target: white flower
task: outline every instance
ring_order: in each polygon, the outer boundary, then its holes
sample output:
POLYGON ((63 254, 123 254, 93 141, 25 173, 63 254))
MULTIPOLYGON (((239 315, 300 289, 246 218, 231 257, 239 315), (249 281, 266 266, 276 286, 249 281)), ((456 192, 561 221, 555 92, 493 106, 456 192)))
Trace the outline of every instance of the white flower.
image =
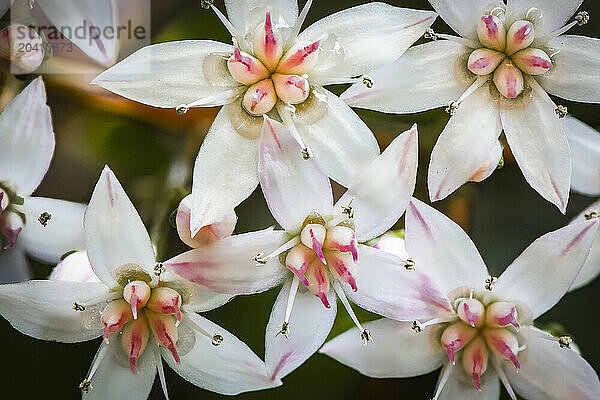
POLYGON ((316 159, 304 160, 298 150, 298 145, 283 125, 266 117, 261 138, 259 167, 260 183, 272 214, 284 230, 271 229, 232 236, 208 246, 187 252, 164 263, 165 269, 216 292, 235 294, 248 294, 260 292, 285 282, 273 307, 266 331, 266 363, 269 378, 275 383, 303 363, 321 346, 329 333, 335 319, 338 296, 360 330, 354 337, 357 342, 370 340, 370 336, 354 315, 348 299, 369 310, 385 313, 387 308, 393 307, 396 291, 405 289, 412 282, 390 278, 405 268, 403 259, 358 243, 374 238, 389 229, 404 212, 415 186, 417 165, 417 126, 401 135, 355 179, 348 190, 334 205, 330 181, 319 168, 316 159))
POLYGON ((47 171, 54 151, 55 142, 50 109, 46 104, 46 96, 44 84, 41 78, 37 78, 7 105, 0 117, 0 282, 15 282, 25 280, 30 276, 23 251, 45 262, 56 263, 66 251, 84 249, 82 235, 84 205, 67 201, 31 196, 32 192, 37 188, 47 171))
POLYGON ((502 153, 498 139, 502 131, 528 183, 546 199, 554 204, 564 213, 567 206, 571 173, 571 157, 564 127, 558 119, 566 113, 565 107, 557 107, 546 92, 570 100, 591 103, 600 103, 600 40, 581 36, 561 35, 573 26, 585 23, 589 17, 583 12, 577 14, 574 21, 563 27, 580 5, 582 0, 549 1, 529 0, 508 0, 507 6, 501 0, 430 0, 441 16, 461 37, 440 34, 433 37, 444 39, 414 47, 395 63, 371 73, 376 84, 368 91, 355 84, 341 96, 351 106, 395 113, 412 113, 448 105, 447 109, 452 115, 432 152, 428 181, 430 197, 433 201, 443 199, 467 181, 480 181, 488 177, 498 165, 502 153))
POLYGON ((264 115, 284 121, 307 159, 314 154, 327 174, 346 187, 357 171, 364 169, 379 153, 377 142, 368 128, 346 104, 322 86, 339 83, 363 82, 371 86, 370 78, 362 76, 368 70, 395 60, 433 23, 436 13, 394 7, 381 3, 369 3, 338 12, 314 23, 299 34, 312 1, 308 1, 299 16, 297 0, 276 0, 254 1, 226 0, 225 4, 229 20, 207 0, 232 35, 234 46, 207 40, 191 40, 157 44, 143 48, 96 78, 93 83, 130 99, 154 106, 177 108, 179 112, 185 112, 191 107, 207 107, 225 105, 217 116, 202 145, 195 163, 191 207, 191 230, 194 235, 203 227, 220 219, 253 192, 259 182, 257 170, 259 139, 264 115))
POLYGON ((398 305, 391 319, 383 319, 365 324, 378 339, 367 353, 353 344, 349 333, 344 333, 326 344, 321 351, 369 376, 378 377, 405 377, 421 375, 443 367, 434 396, 437 400, 472 399, 499 399, 501 380, 513 400, 516 392, 526 399, 596 399, 600 390, 600 383, 592 367, 578 354, 569 348, 570 338, 556 338, 534 327, 533 320, 554 306, 567 291, 582 268, 600 224, 598 219, 577 223, 547 234, 534 241, 498 278, 491 277, 474 244, 460 227, 441 213, 415 199, 406 210, 406 247, 416 270, 405 272, 421 283, 413 291, 398 292, 398 305))
POLYGON ((156 262, 154 251, 143 222, 112 171, 106 167, 98 181, 85 216, 85 236, 89 260, 93 271, 102 282, 36 281, 0 286, 0 312, 16 329, 35 338, 70 343, 88 340, 104 335, 104 340, 81 387, 84 399, 115 399, 120 398, 143 399, 148 396, 157 372, 166 397, 168 398, 161 357, 180 375, 191 382, 206 389, 225 394, 232 394, 274 386, 266 379, 264 363, 241 341, 220 327, 194 313, 211 309, 226 302, 231 296, 213 294, 202 288, 180 279, 171 279, 156 262))

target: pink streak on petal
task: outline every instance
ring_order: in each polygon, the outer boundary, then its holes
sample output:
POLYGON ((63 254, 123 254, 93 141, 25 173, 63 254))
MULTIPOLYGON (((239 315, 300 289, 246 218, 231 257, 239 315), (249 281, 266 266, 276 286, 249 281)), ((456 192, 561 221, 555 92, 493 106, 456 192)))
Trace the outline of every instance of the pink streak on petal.
POLYGON ((13 248, 16 243, 19 235, 22 230, 21 226, 20 228, 14 229, 7 228, 3 230, 4 235, 8 238, 8 244, 4 246, 4 250, 7 250, 13 248))
POLYGON ((111 178, 111 174, 107 169, 106 174, 107 190, 109 201, 110 206, 114 208, 114 203, 116 198, 115 194, 112 188, 111 178))
POLYGON ((486 15, 488 16, 484 16, 480 19, 485 23, 488 33, 489 37, 495 37, 498 33, 498 27, 494 20, 494 19, 493 15, 486 15))
POLYGON ((279 373, 283 367, 290 359, 293 354, 294 353, 290 351, 283 354, 281 358, 275 367, 272 374, 270 378, 271 381, 274 381, 279 373))
POLYGON ((561 254, 561 256, 565 256, 585 235, 587 231, 593 227, 597 224, 590 224, 584 228, 565 248, 561 254))

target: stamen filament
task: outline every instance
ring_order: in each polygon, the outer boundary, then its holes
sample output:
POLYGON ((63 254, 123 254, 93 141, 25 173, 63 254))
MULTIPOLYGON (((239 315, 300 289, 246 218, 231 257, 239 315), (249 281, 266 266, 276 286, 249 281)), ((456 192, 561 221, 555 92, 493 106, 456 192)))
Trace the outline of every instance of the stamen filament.
POLYGON ((221 336, 217 334, 211 334, 202 328, 193 321, 187 316, 184 313, 183 317, 183 321, 185 321, 193 330, 210 339, 214 341, 215 341, 217 336, 221 336))
POLYGON ((231 35, 232 37, 240 43, 245 43, 244 37, 240 33, 233 25, 218 8, 211 4, 211 7, 231 35))
POLYGON ((373 341, 369 331, 363 328, 363 327, 354 312, 341 286, 337 280, 334 280, 333 285, 335 291, 345 308, 348 314, 351 318, 357 327, 361 332, 361 338, 365 347, 369 341, 373 341))
POLYGON ((308 147, 304 143, 296 128, 295 124, 293 123, 292 114, 286 107, 284 103, 279 102, 276 107, 279 115, 291 134, 294 139, 299 145, 303 151, 308 151, 308 147))
POLYGON ((268 259, 267 260, 277 256, 286 251, 290 249, 296 245, 300 243, 300 236, 296 236, 290 240, 282 245, 264 258, 268 259))
POLYGON ((217 94, 199 99, 191 103, 187 104, 182 104, 177 107, 177 111, 179 114, 183 114, 187 113, 188 109, 194 107, 200 107, 215 106, 220 105, 227 101, 228 99, 232 99, 236 97, 241 94, 246 87, 240 86, 217 94))
POLYGON ((327 222, 326 223, 325 227, 328 229, 338 225, 348 219, 347 215, 343 214, 327 222))
POLYGON ((517 400, 517 398, 503 369, 497 357, 493 355, 492 360, 492 362, 493 366, 510 397, 513 400, 517 400))
POLYGON ((312 4, 312 0, 308 0, 302 10, 296 22, 290 31, 290 35, 288 39, 288 45, 293 44, 295 41, 305 20, 305 19, 312 4))
POLYGON ((456 102, 459 104, 463 102, 465 100, 478 89, 482 86, 489 80, 489 76, 481 76, 464 92, 456 102))
POLYGON ((162 359, 159 348, 157 345, 153 350, 154 355, 158 374, 161 385, 162 390, 166 400, 169 400, 169 397, 166 382, 163 365, 162 363, 162 359))
POLYGON ((574 21, 555 31, 548 34, 539 40, 540 43, 544 43, 544 44, 557 37, 563 34, 579 23, 576 21, 574 21))
POLYGON ((109 345, 103 342, 102 342, 100 346, 100 348, 96 357, 84 381, 85 382, 91 382, 92 379, 94 375, 98 369, 101 363, 105 357, 109 349, 109 345))
POLYGON ((286 309, 286 313, 284 321, 285 323, 289 323, 289 321, 291 314, 295 297, 296 296, 299 285, 299 281, 298 277, 294 276, 292 282, 290 289, 290 291, 288 296, 288 300, 286 309))
POLYGON ((452 365, 453 364, 447 363, 446 363, 440 375, 440 376, 436 389, 433 399, 437 399, 441 393, 447 382, 451 371, 452 365))
POLYGON ((470 48, 476 49, 481 47, 482 46, 478 43, 472 40, 465 38, 457 36, 445 34, 441 34, 437 33, 436 35, 437 37, 458 43, 470 48))

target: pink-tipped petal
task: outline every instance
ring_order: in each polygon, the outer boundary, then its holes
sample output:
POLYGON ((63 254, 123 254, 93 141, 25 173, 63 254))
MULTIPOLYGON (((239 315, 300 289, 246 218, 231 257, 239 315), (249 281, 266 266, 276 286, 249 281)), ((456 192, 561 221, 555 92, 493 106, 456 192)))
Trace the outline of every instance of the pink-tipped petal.
POLYGON ((517 372, 520 370, 521 366, 517 356, 519 345, 517 338, 509 331, 505 329, 488 329, 490 330, 485 330, 484 335, 487 343, 493 352, 500 357, 508 360, 512 362, 517 372))
POLYGON ((0 221, 0 230, 3 235, 7 238, 7 242, 4 247, 4 251, 10 249, 14 247, 20 234, 23 229, 24 225, 22 218, 17 214, 13 212, 8 212, 0 221))
POLYGON ((520 50, 524 49, 531 45, 535 38, 535 30, 533 25, 530 21, 520 20, 513 23, 507 32, 506 49, 506 54, 509 56, 520 50))
POLYGON ((458 307, 458 314, 459 318, 473 327, 474 327, 482 321, 485 313, 485 309, 482 303, 475 299, 466 299, 461 302, 458 307))
POLYGON ((504 51, 506 46, 506 34, 503 21, 498 17, 494 15, 486 15, 482 16, 477 27, 477 34, 481 44, 486 47, 500 51, 504 51))
POLYGON ((274 74, 272 77, 276 92, 281 101, 292 104, 296 104, 304 102, 308 97, 310 93, 310 85, 307 78, 305 76, 278 74, 274 74))
POLYGON ((503 302, 496 302, 491 304, 487 307, 486 314, 486 325, 493 327, 505 327, 511 325, 518 331, 520 328, 517 318, 517 313, 516 308, 513 303, 503 302))
POLYGON ((520 51, 513 55, 511 58, 517 67, 527 74, 532 75, 542 75, 554 67, 552 61, 546 52, 540 49, 534 48, 529 48, 520 51))
POLYGON ((506 58, 498 67, 495 71, 493 76, 493 80, 499 92, 505 97, 509 99, 514 99, 522 93, 524 88, 524 78, 522 72, 510 61, 506 58))
POLYGON ((306 275, 308 280, 310 284, 308 288, 312 294, 318 297, 326 308, 330 308, 332 306, 329 302, 328 295, 330 287, 329 277, 326 270, 326 266, 318 260, 315 259, 311 264, 308 270, 306 275))
POLYGON ((263 62, 267 69, 273 71, 276 67, 282 55, 283 49, 283 39, 279 29, 273 26, 271 12, 267 10, 264 25, 259 26, 254 33, 253 39, 254 43, 253 50, 257 58, 263 62))
POLYGON ((146 314, 149 326, 155 337, 159 343, 161 345, 169 350, 177 364, 181 362, 176 346, 178 338, 178 331, 175 321, 171 315, 167 315, 156 313, 151 311, 147 311, 146 314))
POLYGON ((445 349, 450 361, 454 365, 455 363, 455 353, 459 351, 471 341, 477 332, 476 330, 464 325, 462 322, 457 322, 444 329, 440 340, 442 345, 445 349))
POLYGON ((236 43, 235 43, 233 55, 228 60, 227 65, 231 74, 235 80, 244 85, 250 85, 255 83, 268 77, 269 73, 263 64, 259 60, 248 54, 241 51, 236 43))
POLYGON ((309 282, 305 275, 310 265, 311 261, 314 256, 314 252, 302 244, 299 244, 290 249, 286 257, 285 263, 287 268, 295 274, 305 286, 309 287, 309 282))
POLYGON ((273 109, 277 100, 277 96, 271 79, 264 79, 249 87, 243 98, 242 103, 244 110, 250 114, 256 116, 260 116, 266 114, 273 109))
POLYGON ((328 265, 335 277, 343 282, 347 282, 355 293, 358 289, 355 276, 357 271, 356 262, 351 254, 347 252, 327 251, 326 253, 326 257, 329 262, 328 265))
POLYGON ((143 353, 148 342, 150 332, 147 325, 146 319, 141 314, 139 319, 131 321, 125 325, 121 339, 121 344, 123 349, 128 356, 130 369, 132 373, 136 373, 138 359, 143 353))
POLYGON ((323 264, 328 264, 327 263, 323 254, 323 244, 325 240, 327 232, 326 228, 322 225, 318 224, 307 224, 303 229, 301 233, 301 239, 302 243, 313 250, 317 255, 323 264))
POLYGON ((491 73, 495 70, 505 57, 504 54, 496 51, 484 48, 474 50, 470 55, 467 64, 469 70, 475 74, 480 75, 487 75, 491 73))
POLYGON ((464 350, 462 361, 465 372, 472 377, 474 388, 479 391, 482 391, 481 382, 481 377, 487 369, 488 363, 488 351, 484 340, 479 337, 471 342, 464 350))
POLYGON ((125 324, 129 322, 133 317, 129 304, 124 299, 119 299, 111 302, 106 306, 101 316, 101 321, 104 327, 103 330, 103 338, 108 345, 110 333, 117 332, 121 330, 125 324))
POLYGON ((320 46, 320 39, 313 42, 307 42, 301 41, 297 43, 291 48, 288 50, 281 60, 277 68, 277 72, 284 74, 300 74, 309 73, 315 66, 318 60, 318 50, 320 46))

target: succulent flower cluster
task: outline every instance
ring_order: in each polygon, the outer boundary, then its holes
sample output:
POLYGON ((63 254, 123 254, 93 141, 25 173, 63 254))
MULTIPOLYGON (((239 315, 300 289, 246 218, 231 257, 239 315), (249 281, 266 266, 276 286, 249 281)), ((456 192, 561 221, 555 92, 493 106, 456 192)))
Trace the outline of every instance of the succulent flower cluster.
MULTIPOLYGON (((549 94, 580 102, 600 103, 600 39, 565 34, 571 27, 585 25, 591 17, 574 0, 429 0, 434 11, 409 9, 382 3, 367 3, 332 14, 301 30, 314 1, 307 0, 301 10, 296 0, 225 0, 226 16, 212 0, 196 2, 215 13, 231 36, 231 45, 200 39, 146 45, 115 64, 117 43, 98 40, 94 45, 73 41, 87 56, 109 67, 91 83, 142 105, 171 109, 185 119, 199 107, 222 106, 201 145, 194 167, 192 189, 172 215, 180 240, 192 249, 163 260, 137 211, 113 171, 105 165, 87 205, 33 196, 49 167, 55 147, 54 129, 43 77, 27 78, 27 85, 0 114, 0 313, 16 330, 38 339, 71 343, 103 338, 81 387, 82 399, 146 399, 157 374, 165 397, 169 398, 163 362, 195 386, 226 395, 273 388, 318 351, 372 378, 411 377, 441 369, 434 400, 499 399, 502 384, 511 399, 599 399, 599 377, 569 336, 554 336, 537 327, 535 320, 571 291, 588 284, 600 274, 600 205, 597 201, 566 226, 535 239, 498 277, 492 275, 468 234, 450 218, 415 197, 420 139, 416 123, 381 150, 372 132, 351 107, 406 114, 442 107, 451 115, 431 154, 428 179, 430 201, 443 200, 466 182, 486 180, 504 160, 503 135, 528 184, 565 214, 570 191, 600 196, 600 134, 554 103, 549 94), (236 296, 256 294, 281 285, 265 330, 265 352, 262 358, 230 332, 198 314, 222 306, 236 296), (259 186, 277 226, 234 235, 237 217, 234 209, 259 186), (24 254, 56 266, 48 279, 31 279, 24 254), (326 342, 336 319, 338 300, 356 327, 326 342), (459 36, 437 33, 430 28, 438 14, 459 36), (362 323, 350 303, 383 318, 362 323), (351 84, 339 98, 323 86, 351 84), (390 231, 404 215, 404 230, 400 236, 390 231), (430 42, 413 45, 422 36, 430 42)), ((116 19, 114 0, 74 3, 47 0, 42 7, 49 19, 65 25, 79 18, 116 19)), ((16 24, 0 30, 0 56, 17 66, 19 75, 36 73, 48 54, 19 55, 14 46, 44 42, 34 29, 28 41, 16 36, 16 24)))

